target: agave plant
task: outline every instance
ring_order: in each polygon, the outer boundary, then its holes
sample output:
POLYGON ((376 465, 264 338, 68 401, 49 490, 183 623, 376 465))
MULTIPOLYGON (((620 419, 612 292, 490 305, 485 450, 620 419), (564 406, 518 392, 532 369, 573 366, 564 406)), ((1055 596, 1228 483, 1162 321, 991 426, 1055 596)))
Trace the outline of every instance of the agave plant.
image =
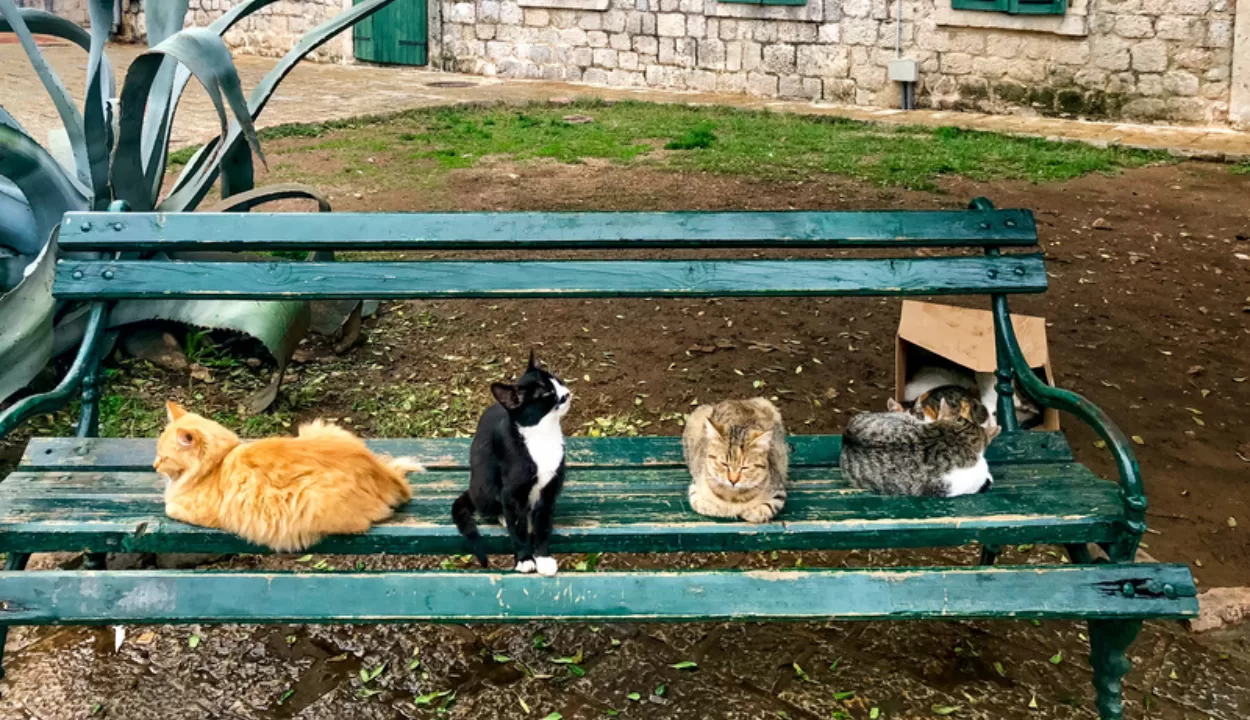
MULTIPOLYGON (((66 210, 104 210, 117 200, 136 211, 190 212, 197 209, 220 177, 223 200, 209 209, 217 211, 246 211, 271 200, 299 197, 314 199, 323 212, 330 206, 313 188, 289 185, 254 188, 254 156, 264 162, 253 123, 283 79, 303 57, 342 31, 389 4, 393 0, 365 0, 313 29, 293 47, 246 98, 230 53, 222 37, 233 25, 276 0, 243 0, 207 27, 183 29, 189 0, 150 0, 144 4, 149 49, 130 64, 118 99, 112 67, 104 53, 116 0, 89 0, 90 30, 39 9, 18 8, 13 0, 0 0, 0 31, 15 34, 59 114, 72 158, 59 162, 0 106, 0 307, 0 402, 27 385, 59 349, 73 348, 84 323, 82 313, 59 305, 52 297, 51 270, 57 258, 56 231, 66 210), (167 194, 162 195, 174 115, 184 89, 193 77, 204 87, 220 119, 220 134, 197 151, 167 194), (37 46, 33 34, 52 35, 81 47, 89 56, 84 104, 80 110, 37 46)), ((261 341, 279 363, 274 382, 248 403, 255 410, 264 409, 275 399, 285 366, 311 319, 306 303, 231 301, 144 301, 118 303, 109 314, 109 327, 157 319, 245 333, 261 341)), ((336 308, 341 319, 352 309, 336 308)))

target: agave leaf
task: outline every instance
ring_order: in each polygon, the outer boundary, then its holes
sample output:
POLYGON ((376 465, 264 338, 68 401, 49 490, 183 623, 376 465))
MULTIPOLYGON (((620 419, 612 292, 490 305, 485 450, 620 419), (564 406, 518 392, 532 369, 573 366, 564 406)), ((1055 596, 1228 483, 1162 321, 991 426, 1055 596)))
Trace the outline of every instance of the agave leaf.
POLYGON ((115 0, 90 0, 89 10, 91 27, 86 93, 84 108, 84 132, 88 155, 93 194, 93 209, 104 210, 112 199, 109 187, 109 163, 113 145, 112 112, 109 104, 114 86, 112 71, 104 54, 104 48, 109 36, 115 0))
MULTIPOLYGON (((157 118, 157 122, 150 125, 145 125, 144 144, 146 161, 145 166, 151 188, 151 196, 155 197, 159 194, 168 160, 168 137, 180 99, 191 76, 184 66, 178 66, 174 73, 172 88, 168 94, 169 101, 163 114, 147 116, 157 118), (149 126, 154 137, 149 139, 149 126)), ((236 5, 209 25, 208 29, 222 36, 238 22, 257 11, 278 0, 250 0, 236 5)), ((197 168, 203 148, 188 163, 188 168, 197 168)))
MULTIPOLYGON (((232 124, 228 131, 208 143, 198 156, 189 163, 176 183, 173 191, 158 206, 158 210, 183 211, 197 207, 214 183, 222 168, 213 161, 213 155, 224 146, 223 164, 230 167, 231 177, 222 184, 231 188, 232 192, 240 192, 252 188, 251 163, 242 159, 245 149, 243 143, 253 141, 246 131, 250 128, 232 124)), ((265 76, 253 91, 248 101, 251 119, 257 118, 282 80, 303 58, 342 31, 390 4, 394 0, 365 0, 311 30, 265 76)))
POLYGON ((0 125, 0 178, 6 178, 27 198, 38 198, 38 202, 29 205, 35 224, 35 247, 14 247, 19 253, 34 256, 38 254, 65 212, 72 210, 86 210, 89 204, 87 192, 74 182, 52 156, 30 137, 6 125, 0 125))
MULTIPOLYGON (((252 413, 261 412, 270 406, 277 397, 286 367, 300 340, 306 335, 309 325, 309 311, 307 303, 295 302, 219 300, 145 300, 117 302, 110 316, 110 329, 142 321, 159 320, 175 321, 202 328, 223 329, 244 333, 260 341, 274 358, 278 366, 269 385, 248 399, 245 404, 252 413)), ((205 254, 201 253, 194 256, 202 260, 205 254)))
POLYGON ((34 262, 26 268, 25 276, 17 287, 0 297, 0 364, 0 403, 30 383, 51 359, 53 345, 52 318, 56 308, 52 293, 52 284, 57 253, 54 241, 48 241, 34 262))
POLYGON ((21 281, 24 268, 41 249, 36 229, 36 225, 31 207, 19 189, 7 180, 0 178, 0 293, 15 287, 21 281))
POLYGON ((312 199, 318 203, 318 212, 331 212, 331 206, 327 198, 313 187, 297 183, 284 183, 265 186, 234 195, 211 206, 200 209, 205 212, 245 212, 267 203, 287 199, 312 199))
POLYGON ((6 126, 23 133, 23 134, 27 134, 17 120, 0 105, 0 125, 6 126))
POLYGON ((177 33, 135 59, 128 72, 122 93, 120 128, 113 170, 113 183, 116 196, 128 202, 134 211, 152 210, 154 199, 145 180, 143 159, 140 153, 145 104, 165 57, 173 58, 185 66, 202 84, 213 103, 219 118, 223 136, 229 127, 226 107, 228 103, 249 145, 260 155, 259 143, 243 96, 239 78, 228 49, 220 37, 207 29, 193 28, 177 33))
MULTIPOLYGON (((144 2, 144 12, 148 44, 151 49, 156 47, 183 28, 189 0, 165 0, 158 2, 144 2)), ((170 91, 175 74, 176 62, 163 59, 151 82, 153 91, 147 98, 145 111, 148 118, 164 118, 172 97, 170 91)), ((144 127, 141 148, 146 167, 147 161, 158 153, 166 153, 166 142, 158 136, 163 129, 160 124, 149 124, 144 127)))
MULTIPOLYGON (((48 64, 39 50, 25 19, 29 13, 19 10, 12 0, 0 0, 0 16, 7 22, 10 31, 16 35, 36 73, 39 77, 55 106, 65 128, 74 156, 78 181, 85 187, 91 186, 89 157, 87 148, 82 115, 75 105, 73 99, 57 75, 48 64)), ((47 12, 35 15, 40 23, 47 22, 50 28, 54 26, 62 28, 63 34, 69 33, 61 23, 57 23, 45 17, 47 12)))

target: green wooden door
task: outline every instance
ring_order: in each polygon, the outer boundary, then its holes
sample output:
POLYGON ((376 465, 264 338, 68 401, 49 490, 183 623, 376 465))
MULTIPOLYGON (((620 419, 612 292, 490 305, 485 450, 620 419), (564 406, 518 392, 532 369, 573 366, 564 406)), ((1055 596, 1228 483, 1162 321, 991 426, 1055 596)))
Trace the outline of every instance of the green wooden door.
MULTIPOLYGON (((354 26, 354 54, 357 59, 370 62, 405 65, 428 65, 428 17, 427 0, 396 0, 389 5, 354 26)), ((358 4, 363 0, 354 0, 358 4)))

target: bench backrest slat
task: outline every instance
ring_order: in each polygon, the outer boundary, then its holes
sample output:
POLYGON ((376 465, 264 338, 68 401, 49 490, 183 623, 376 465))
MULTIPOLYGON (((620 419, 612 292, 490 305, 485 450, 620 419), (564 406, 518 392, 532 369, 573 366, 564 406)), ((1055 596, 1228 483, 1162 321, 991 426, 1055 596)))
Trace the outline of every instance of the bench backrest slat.
POLYGON ((247 262, 63 260, 58 264, 54 292, 61 299, 218 298, 268 300, 330 298, 424 299, 447 298, 564 297, 834 296, 884 296, 1043 292, 1048 283, 1042 255, 1018 255, 892 259, 767 260, 517 261, 321 262, 247 262))
POLYGON ((541 249, 657 247, 820 247, 1036 246, 1038 233, 1030 210, 1008 209, 1003 210, 811 212, 803 211, 771 212, 377 213, 67 213, 58 241, 66 251, 159 251, 212 250, 222 251, 464 249, 541 249))

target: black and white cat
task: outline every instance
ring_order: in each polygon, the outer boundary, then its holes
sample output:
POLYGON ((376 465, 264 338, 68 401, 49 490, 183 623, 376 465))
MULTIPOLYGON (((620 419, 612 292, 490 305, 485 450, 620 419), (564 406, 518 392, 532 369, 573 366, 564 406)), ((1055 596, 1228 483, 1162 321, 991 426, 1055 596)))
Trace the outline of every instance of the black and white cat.
POLYGON ((497 403, 486 410, 479 421, 470 449, 470 488, 453 503, 452 515, 459 531, 469 543, 473 553, 483 567, 489 567, 474 515, 493 518, 503 517, 513 543, 517 572, 556 575, 558 565, 549 550, 554 508, 565 478, 564 441, 560 422, 570 407, 571 393, 554 375, 540 368, 532 351, 526 371, 515 384, 494 383, 491 388, 497 403))

